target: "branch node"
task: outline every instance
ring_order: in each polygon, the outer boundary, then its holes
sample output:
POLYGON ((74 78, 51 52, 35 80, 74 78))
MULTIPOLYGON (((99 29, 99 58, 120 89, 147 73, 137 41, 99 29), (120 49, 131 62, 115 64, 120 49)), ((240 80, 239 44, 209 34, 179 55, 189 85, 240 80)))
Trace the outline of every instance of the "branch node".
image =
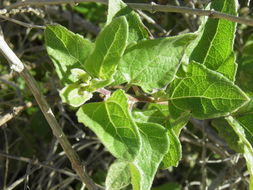
POLYGON ((5 9, 0 9, 0 15, 3 15, 7 13, 7 10, 5 9))
POLYGON ((156 12, 155 7, 155 5, 158 5, 154 2, 149 3, 151 4, 151 11, 150 11, 152 14, 156 12))
POLYGON ((24 70, 24 66, 19 64, 14 64, 13 62, 13 66, 12 64, 10 68, 12 69, 12 70, 17 72, 20 73, 24 70))
POLYGON ((209 12, 209 13, 208 17, 213 18, 214 18, 215 14, 215 10, 213 9, 212 8, 209 12))

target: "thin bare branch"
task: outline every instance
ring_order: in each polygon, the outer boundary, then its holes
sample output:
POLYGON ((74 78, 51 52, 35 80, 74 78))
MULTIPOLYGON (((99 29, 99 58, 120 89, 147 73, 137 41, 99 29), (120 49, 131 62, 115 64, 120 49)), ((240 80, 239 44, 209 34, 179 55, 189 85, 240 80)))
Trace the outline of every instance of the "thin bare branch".
MULTIPOLYGON (((253 20, 247 19, 224 13, 212 10, 205 10, 186 7, 182 7, 169 5, 159 5, 154 3, 150 4, 144 3, 128 3, 129 6, 134 9, 143 10, 148 11, 152 13, 157 12, 169 12, 180 13, 184 13, 201 16, 207 16, 211 18, 218 19, 223 19, 238 23, 243 24, 250 26, 253 26, 253 20)), ((11 5, 6 8, 7 11, 20 7, 27 6, 42 6, 46 5, 67 4, 75 4, 83 2, 97 2, 105 4, 107 4, 107 0, 28 0, 24 1, 20 1, 11 5)))
POLYGON ((6 8, 8 11, 12 9, 15 9, 19 7, 30 6, 40 6, 49 5, 66 4, 75 4, 73 5, 83 2, 96 2, 100 3, 107 4, 107 0, 28 0, 26 1, 19 1, 11 5, 6 8))
POLYGON ((27 102, 26 104, 13 107, 12 110, 11 110, 7 113, 1 117, 0 118, 0 127, 2 126, 6 123, 12 119, 21 112, 27 108, 31 107, 32 105, 32 103, 31 102, 27 102))
POLYGON ((0 18, 1 18, 5 20, 7 20, 16 24, 29 28, 46 29, 45 28, 45 26, 36 25, 28 23, 27 23, 14 19, 0 14, 0 18))
POLYGON ((156 12, 169 12, 180 13, 184 13, 201 16, 207 16, 211 18, 218 19, 223 19, 238 23, 247 25, 252 26, 253 26, 253 20, 249 19, 247 19, 224 13, 213 10, 206 10, 183 7, 168 5, 149 4, 139 3, 129 3, 128 5, 134 9, 147 10, 145 11, 156 12))
POLYGON ((0 51, 6 58, 10 64, 12 69, 20 74, 20 75, 26 82, 29 88, 33 94, 39 106, 50 126, 53 132, 53 133, 61 145, 72 165, 72 167, 76 172, 79 176, 82 182, 86 184, 86 185, 89 190, 96 190, 98 189, 94 182, 92 180, 85 171, 85 169, 79 158, 79 157, 75 151, 72 147, 68 139, 64 133, 62 129, 58 123, 50 107, 45 99, 43 95, 40 91, 38 86, 35 80, 30 74, 21 61, 10 48, 6 42, 5 41, 3 35, 0 35, 0 51))
POLYGON ((10 159, 16 160, 27 163, 41 167, 42 167, 52 170, 57 171, 55 172, 61 173, 68 176, 72 177, 76 177, 74 178, 79 179, 77 175, 69 171, 63 169, 59 169, 49 165, 42 163, 37 160, 32 160, 28 158, 22 157, 19 156, 19 157, 11 155, 6 153, 1 153, 0 151, 0 157, 4 157, 10 159))

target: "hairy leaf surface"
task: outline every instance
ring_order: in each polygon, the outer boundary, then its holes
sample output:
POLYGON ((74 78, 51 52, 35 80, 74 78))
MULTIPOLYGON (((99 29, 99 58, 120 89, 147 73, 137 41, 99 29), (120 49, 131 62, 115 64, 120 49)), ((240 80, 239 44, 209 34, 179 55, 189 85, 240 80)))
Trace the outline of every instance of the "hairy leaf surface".
POLYGON ((217 129, 219 136, 225 140, 232 149, 240 153, 243 153, 243 145, 241 140, 230 125, 229 124, 224 118, 217 118, 213 120, 212 121, 212 125, 217 129))
POLYGON ((83 38, 81 35, 75 34, 68 30, 64 27, 60 25, 49 25, 46 27, 45 34, 46 48, 48 53, 56 68, 56 71, 59 77, 63 84, 70 84, 73 80, 71 73, 71 69, 76 68, 84 68, 84 63, 89 55, 93 48, 93 44, 89 41, 83 38))
POLYGON ((253 70, 253 48, 253 33, 248 39, 245 45, 244 46, 242 53, 242 57, 239 60, 238 65, 237 82, 240 87, 246 92, 252 95, 253 95, 253 84, 252 86, 253 80, 253 74, 252 76, 253 70))
POLYGON ((178 120, 172 118, 172 114, 169 112, 168 107, 167 105, 149 104, 149 106, 143 110, 134 111, 133 114, 134 117, 137 122, 147 122, 156 123, 161 125, 168 129, 168 134, 170 141, 170 145, 169 150, 165 155, 162 162, 160 167, 164 169, 173 166, 177 166, 179 161, 181 160, 182 154, 182 150, 181 144, 179 140, 179 135, 181 130, 185 125, 187 121, 188 123, 188 115, 185 120, 185 117, 177 117, 178 120), (181 118, 181 122, 177 121, 181 118))
POLYGON ((141 86, 144 91, 150 92, 155 89, 163 88, 173 80, 177 71, 184 53, 186 47, 196 36, 193 34, 187 34, 183 35, 179 35, 179 36, 142 41, 134 45, 127 49, 120 63, 118 68, 125 78, 128 83, 137 85, 141 86))
POLYGON ((109 0, 108 7, 108 11, 107 24, 111 22, 114 18, 116 18, 120 16, 125 16, 127 20, 129 28, 128 44, 133 43, 135 43, 140 40, 149 38, 148 37, 148 33, 146 28, 139 17, 140 16, 136 13, 122 1, 120 0, 109 0))
POLYGON ((211 118, 224 116, 229 114, 235 111, 248 102, 249 98, 235 85, 224 76, 207 68, 203 65, 195 62, 189 64, 187 72, 185 77, 178 78, 174 80, 169 90, 170 101, 173 105, 179 109, 190 112, 195 117, 201 119, 211 118))
POLYGON ((110 167, 108 171, 105 184, 106 184, 106 190, 119 190, 129 185, 131 181, 131 177, 129 167, 129 163, 125 161, 116 160, 110 167))
POLYGON ((169 150, 165 155, 163 159, 161 164, 161 168, 165 169, 170 167, 172 166, 177 167, 180 160, 181 160, 182 156, 182 149, 181 144, 179 140, 179 138, 175 133, 173 129, 169 129, 168 135, 169 135, 170 142, 170 146, 169 150))
POLYGON ((137 123, 141 136, 142 144, 141 151, 134 161, 130 164, 131 178, 132 182, 133 190, 148 190, 150 189, 156 172, 164 156, 169 150, 169 139, 165 128, 158 124, 150 123, 137 123))
MULTIPOLYGON (((240 119, 236 119, 231 116, 227 117, 226 119, 228 122, 232 127, 239 137, 243 143, 244 155, 245 158, 247 163, 248 171, 249 171, 251 180, 253 179, 253 139, 252 120, 253 122, 252 115, 250 116, 252 117, 240 119)), ((250 185, 250 189, 252 189, 253 187, 251 183, 250 185)))
POLYGON ((81 85, 74 83, 69 85, 68 85, 63 88, 60 92, 60 95, 63 102, 68 104, 74 107, 78 107, 85 103, 87 101, 91 98, 92 98, 93 94, 90 92, 83 90, 81 85))
MULTIPOLYGON (((233 81, 235 80, 236 68, 237 68, 233 51, 233 46, 234 42, 235 34, 236 23, 234 22, 228 21, 224 19, 215 19, 209 18, 205 24, 202 32, 202 36, 199 41, 199 42, 193 51, 191 55, 191 59, 197 62, 202 63, 208 68, 221 73, 228 78, 233 81)), ((213 0, 211 4, 211 9, 213 9, 220 12, 227 13, 232 15, 236 15, 238 5, 237 0, 213 0)))
POLYGON ((108 79, 112 78, 115 72, 118 65, 119 61, 125 50, 127 44, 128 34, 128 24, 126 19, 123 15, 122 17, 115 18, 112 22, 103 29, 96 39, 95 43, 95 47, 93 51, 86 61, 85 66, 86 71, 94 77, 102 79, 108 79))
POLYGON ((110 98, 104 102, 98 103, 92 103, 86 104, 81 107, 77 113, 78 120, 87 126, 94 131, 101 141, 105 146, 116 158, 120 158, 124 160, 133 160, 138 154, 140 150, 140 139, 138 130, 136 125, 129 113, 128 106, 127 98, 123 91, 119 90, 115 92, 110 98))

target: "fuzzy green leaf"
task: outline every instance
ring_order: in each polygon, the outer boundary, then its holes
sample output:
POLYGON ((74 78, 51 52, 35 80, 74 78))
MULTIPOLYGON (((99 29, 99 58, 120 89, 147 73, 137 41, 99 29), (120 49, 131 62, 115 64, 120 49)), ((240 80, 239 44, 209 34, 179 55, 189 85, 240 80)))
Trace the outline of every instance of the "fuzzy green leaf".
POLYGON ((117 158, 125 160, 133 160, 138 154, 140 150, 140 139, 136 124, 135 123, 130 115, 128 108, 128 100, 126 96, 123 91, 119 90, 115 92, 110 98, 104 102, 96 103, 92 103, 83 105, 77 112, 78 121, 84 124, 94 131, 101 141, 110 152, 117 158))
POLYGON ((158 124, 150 123, 137 123, 139 131, 140 131, 141 137, 142 142, 141 151, 134 161, 130 164, 131 178, 132 182, 133 190, 148 190, 150 189, 156 172, 164 156, 169 150, 169 139, 165 128, 158 124))
POLYGON ((186 34, 173 37, 164 38, 149 40, 142 41, 134 45, 127 49, 120 63, 118 68, 125 78, 128 83, 137 85, 141 86, 144 91, 149 92, 155 89, 159 89, 164 87, 171 82, 174 78, 180 64, 180 60, 182 59, 185 49, 190 42, 197 36, 193 34, 186 34))
MULTIPOLYGON (((249 173, 250 173, 251 179, 252 181, 253 175, 253 137, 252 122, 252 120, 253 122, 252 115, 250 117, 242 119, 236 119, 231 116, 227 117, 226 119, 228 122, 232 127, 239 137, 243 143, 244 145, 244 156, 246 160, 249 173)), ((251 183, 251 185, 251 190, 253 187, 251 183)))
POLYGON ((113 19, 117 13, 118 12, 122 9, 126 7, 127 6, 123 1, 119 0, 109 0, 108 3, 108 11, 107 20, 107 24, 111 23, 113 19))
MULTIPOLYGON (((182 154, 182 149, 181 144, 178 137, 183 126, 184 127, 186 123, 187 121, 188 123, 189 116, 187 116, 186 119, 181 120, 186 122, 178 122, 177 120, 173 119, 170 113, 169 114, 168 105, 149 104, 149 106, 143 110, 134 111, 133 114, 134 117, 137 122, 147 122, 156 123, 161 125, 168 129, 168 134, 170 141, 170 145, 169 150, 165 155, 162 162, 160 167, 164 169, 173 166, 177 166, 179 161, 181 160, 182 154)), ((178 117, 179 120, 182 117, 178 117)))
POLYGON ((141 110, 137 110, 137 109, 132 112, 132 114, 136 122, 148 122, 160 124, 166 128, 168 124, 168 106, 166 105, 161 105, 153 103, 150 103, 150 104, 141 110))
POLYGON ((85 64, 85 68, 88 73, 94 77, 102 79, 108 79, 112 78, 115 72, 118 65, 119 61, 125 50, 127 44, 128 32, 128 25, 127 21, 125 17, 119 17, 114 19, 111 23, 104 28, 98 36, 95 42, 95 47, 93 51, 86 61, 85 64))
POLYGON ((59 25, 49 25, 46 27, 45 34, 46 48, 48 53, 56 68, 56 71, 59 77, 63 84, 71 84, 74 80, 71 75, 71 69, 78 68, 82 69, 85 61, 88 56, 93 48, 93 44, 89 41, 85 39, 81 36, 77 34, 75 34, 68 30, 64 27, 59 25))
POLYGON ((253 84, 252 86, 253 80, 253 74, 252 76, 253 70, 253 48, 253 33, 249 38, 244 46, 242 53, 242 56, 238 63, 238 67, 237 80, 238 85, 246 92, 252 95, 253 95, 253 84))
MULTIPOLYGON (((209 18, 205 24, 202 32, 202 36, 200 39, 198 44, 193 51, 191 55, 191 59, 197 62, 202 63, 208 68, 221 73, 228 78, 233 81, 235 80, 235 77, 237 66, 235 62, 233 51, 233 46, 234 42, 235 34, 236 23, 234 22, 228 21, 224 19, 215 19, 209 18)), ((221 12, 233 15, 236 15, 237 11, 237 0, 213 0, 211 4, 211 9, 221 12)))
POLYGON ((168 133, 170 141, 170 146, 169 150, 165 155, 162 161, 161 168, 165 169, 170 167, 172 166, 177 167, 180 160, 181 160, 182 156, 182 149, 181 144, 179 140, 179 138, 171 128, 168 133))
POLYGON ((128 162, 116 160, 110 167, 107 174, 106 181, 106 190, 119 190, 129 185, 131 181, 131 177, 129 168, 129 164, 128 162))
POLYGON ((120 0, 109 0, 108 7, 108 11, 107 24, 111 22, 114 18, 116 18, 120 16, 125 16, 127 20, 129 26, 129 30, 128 43, 129 44, 133 42, 136 42, 143 39, 147 39, 148 37, 148 33, 145 26, 144 25, 139 17, 140 16, 136 13, 122 1, 120 0))
MULTIPOLYGON (((81 85, 76 83, 74 83, 66 86, 60 91, 60 95, 63 102, 68 104, 74 107, 78 107, 85 103, 87 101, 92 98, 93 94, 92 93, 87 91, 82 88, 85 87, 81 85)), ((86 87, 86 84, 85 85, 86 87)))
POLYGON ((207 68, 203 65, 195 62, 191 62, 187 68, 186 76, 174 80, 169 89, 170 102, 177 108, 181 110, 188 111, 195 117, 201 119, 211 118, 224 116, 229 114, 235 111, 245 104, 250 100, 243 91, 242 91, 228 79, 222 75, 207 68))
POLYGON ((213 120, 212 121, 212 125, 217 129, 218 133, 221 138, 225 139, 229 146, 230 147, 234 150, 240 153, 243 153, 243 144, 242 142, 238 136, 235 132, 231 127, 227 121, 223 118, 217 118, 213 120))

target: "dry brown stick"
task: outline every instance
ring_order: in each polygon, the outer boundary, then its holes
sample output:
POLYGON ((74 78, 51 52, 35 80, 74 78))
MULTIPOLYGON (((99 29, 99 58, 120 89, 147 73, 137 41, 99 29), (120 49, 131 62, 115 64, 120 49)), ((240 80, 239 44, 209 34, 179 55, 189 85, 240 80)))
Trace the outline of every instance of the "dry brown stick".
POLYGON ((6 123, 12 119, 22 111, 32 106, 32 102, 27 102, 26 104, 13 107, 12 110, 5 114, 1 117, 0 118, 0 127, 2 126, 6 123))
POLYGON ((72 147, 69 141, 58 123, 52 111, 44 97, 42 93, 41 93, 35 80, 30 74, 21 61, 10 48, 6 42, 5 41, 3 35, 0 34, 0 51, 6 58, 10 64, 12 69, 20 74, 20 75, 26 82, 29 88, 33 94, 39 106, 50 126, 53 132, 53 133, 58 140, 70 161, 72 165, 72 167, 76 172, 80 178, 82 182, 86 184, 87 188, 90 190, 97 190, 98 188, 86 172, 84 167, 75 151, 72 147))
MULTIPOLYGON (((207 16, 212 18, 223 19, 242 24, 253 26, 253 20, 249 19, 247 19, 224 13, 213 10, 205 10, 186 7, 182 7, 169 5, 160 5, 152 3, 153 4, 141 3, 128 3, 128 4, 131 8, 136 9, 143 10, 151 12, 169 12, 180 13, 184 13, 201 16, 207 16)), ((20 1, 16 3, 12 4, 5 9, 8 11, 19 7, 28 6, 40 6, 46 5, 67 4, 72 4, 84 2, 97 2, 105 4, 107 4, 108 0, 27 0, 25 1, 20 1)))

